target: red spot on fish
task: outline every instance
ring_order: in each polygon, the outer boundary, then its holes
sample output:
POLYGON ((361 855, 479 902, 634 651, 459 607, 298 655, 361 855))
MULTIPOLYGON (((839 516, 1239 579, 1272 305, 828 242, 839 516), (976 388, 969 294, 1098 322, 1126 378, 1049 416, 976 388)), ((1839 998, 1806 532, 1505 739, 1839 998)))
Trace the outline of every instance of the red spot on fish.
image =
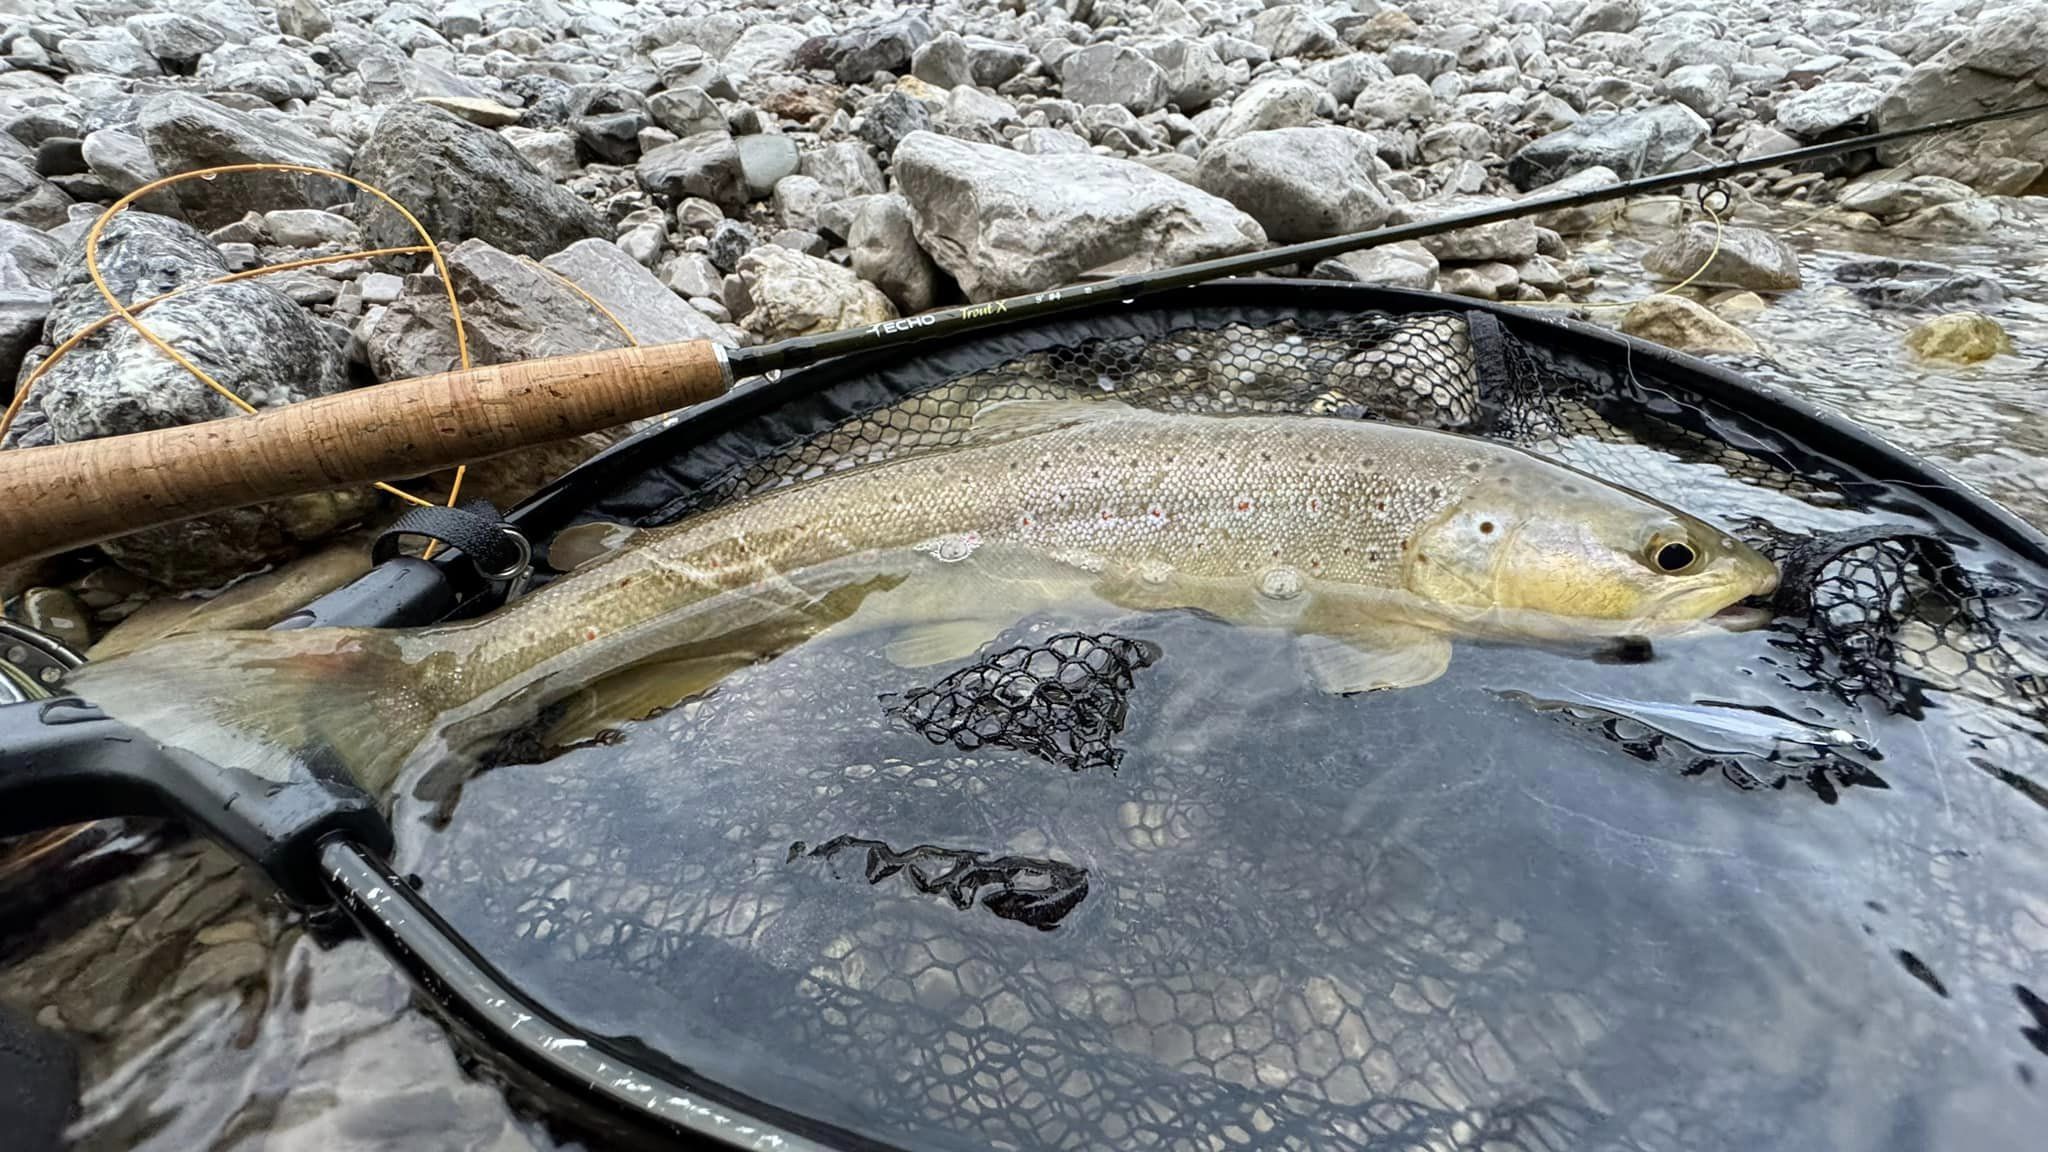
POLYGON ((593 625, 587 625, 583 631, 584 639, 588 642, 597 640, 601 634, 600 629, 593 625))
POLYGON ((1311 496, 1307 503, 1308 510, 1314 513, 1320 513, 1323 508, 1323 503, 1319 497, 1311 496))
POLYGON ((1148 509, 1147 515, 1152 521, 1163 523, 1167 517, 1164 509, 1156 505, 1148 509))

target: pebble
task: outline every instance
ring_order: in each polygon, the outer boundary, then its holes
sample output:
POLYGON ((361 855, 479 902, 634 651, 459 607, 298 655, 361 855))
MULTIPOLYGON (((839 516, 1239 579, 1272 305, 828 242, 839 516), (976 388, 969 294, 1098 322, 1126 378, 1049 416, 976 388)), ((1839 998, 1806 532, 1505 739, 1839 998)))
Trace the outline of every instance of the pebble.
POLYGON ((1916 326, 1905 337, 1905 346, 1921 359, 1963 364, 1974 364, 2002 354, 2013 354, 2015 349, 2010 337, 1995 320, 1980 313, 1958 312, 1932 318, 1916 326))

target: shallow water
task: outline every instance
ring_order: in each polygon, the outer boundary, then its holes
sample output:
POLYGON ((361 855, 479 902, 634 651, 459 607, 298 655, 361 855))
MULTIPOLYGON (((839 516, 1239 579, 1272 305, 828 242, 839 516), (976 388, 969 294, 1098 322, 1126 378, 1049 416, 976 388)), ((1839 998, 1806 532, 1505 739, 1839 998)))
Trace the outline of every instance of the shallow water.
MULTIPOLYGON (((407 820, 408 859, 452 918, 554 1005, 855 1129, 955 1146, 1079 1146, 1202 1133, 1227 1144, 1407 1147, 1428 1139, 1514 1148, 2025 1147, 2048 1113, 2037 1086, 2048 1024, 2029 1004, 2048 942, 2048 814, 1972 762, 2042 763, 2038 737, 1989 732, 1969 702, 1939 698, 1926 723, 1845 706, 1802 681, 1760 632, 1663 647, 1648 665, 1461 644, 1449 676, 1423 689, 1363 699, 1326 699, 1306 687, 1289 644, 1178 615, 1096 623, 1159 645, 1161 660, 1137 675, 1119 770, 1072 773, 1012 751, 937 749, 884 717, 876 694, 921 682, 857 649, 807 649, 749 674, 713 699, 636 727, 620 745, 497 770, 471 783, 445 832, 407 820), (1645 741, 1642 728, 1532 706, 1576 692, 1646 699, 1747 701, 1873 741, 1883 759, 1845 758, 1815 794, 1810 763, 1732 771, 1645 741), (859 849, 823 861, 789 852, 844 836, 1058 860, 1088 869, 1088 894, 1049 932, 918 891, 902 874, 869 885, 859 849)), ((108 935, 88 926, 6 963, 14 995, 74 1006, 92 1088, 76 1136, 86 1148, 551 1146, 555 1137, 512 1114, 496 1089, 470 1079, 379 958, 360 943, 325 952, 210 866, 197 892, 108 935), (151 972, 104 1007, 108 970, 151 972)), ((1944 246, 1810 224, 1793 230, 1809 283, 1748 323, 1774 361, 1743 368, 1849 414, 2048 526, 2048 227, 2040 208, 1993 244, 1944 246), (1996 274, 2012 299, 1998 312, 2021 353, 1969 368, 1915 364, 1900 343, 1916 314, 1875 312, 1828 283, 1832 267, 1858 253, 1927 259, 1996 274)), ((1675 497, 1693 510, 1830 529, 1856 520, 1695 473, 1675 497)), ((1607 285, 1641 289, 1634 259, 1652 233, 1589 252, 1607 285)), ((165 890, 161 858, 111 890, 134 902, 165 890)))

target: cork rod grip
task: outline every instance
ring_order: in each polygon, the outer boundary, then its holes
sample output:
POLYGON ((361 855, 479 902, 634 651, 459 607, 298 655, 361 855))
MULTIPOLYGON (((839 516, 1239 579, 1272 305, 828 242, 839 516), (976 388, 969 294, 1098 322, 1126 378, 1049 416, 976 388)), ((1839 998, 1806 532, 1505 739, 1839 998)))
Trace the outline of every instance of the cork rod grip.
POLYGON ((0 453, 0 565, 42 556, 136 530, 270 499, 414 476, 520 448, 595 431, 716 397, 731 383, 723 349, 703 340, 496 365, 379 385, 259 413, 123 436, 0 453))

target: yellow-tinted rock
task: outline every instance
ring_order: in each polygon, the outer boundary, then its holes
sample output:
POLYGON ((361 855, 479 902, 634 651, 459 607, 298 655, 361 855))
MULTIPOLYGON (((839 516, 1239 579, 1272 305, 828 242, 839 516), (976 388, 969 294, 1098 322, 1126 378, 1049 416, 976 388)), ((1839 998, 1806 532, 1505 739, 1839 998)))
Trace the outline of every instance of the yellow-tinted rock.
POLYGON ((1715 314, 1728 321, 1735 322, 1751 318, 1763 312, 1767 306, 1766 301, 1754 292, 1741 290, 1721 293, 1709 299, 1706 304, 1715 314))
POLYGON ((1676 296, 1661 295, 1644 298, 1629 309, 1620 326, 1624 333, 1687 352, 1711 352, 1753 354, 1761 351, 1754 340, 1740 329, 1694 301, 1676 296))
POLYGON ((1996 355, 2014 353, 2014 345, 1997 321, 1978 313, 1961 312, 1936 317, 1921 324, 1908 333, 1905 343, 1909 350, 1922 358, 1965 364, 1977 363, 1996 355))

